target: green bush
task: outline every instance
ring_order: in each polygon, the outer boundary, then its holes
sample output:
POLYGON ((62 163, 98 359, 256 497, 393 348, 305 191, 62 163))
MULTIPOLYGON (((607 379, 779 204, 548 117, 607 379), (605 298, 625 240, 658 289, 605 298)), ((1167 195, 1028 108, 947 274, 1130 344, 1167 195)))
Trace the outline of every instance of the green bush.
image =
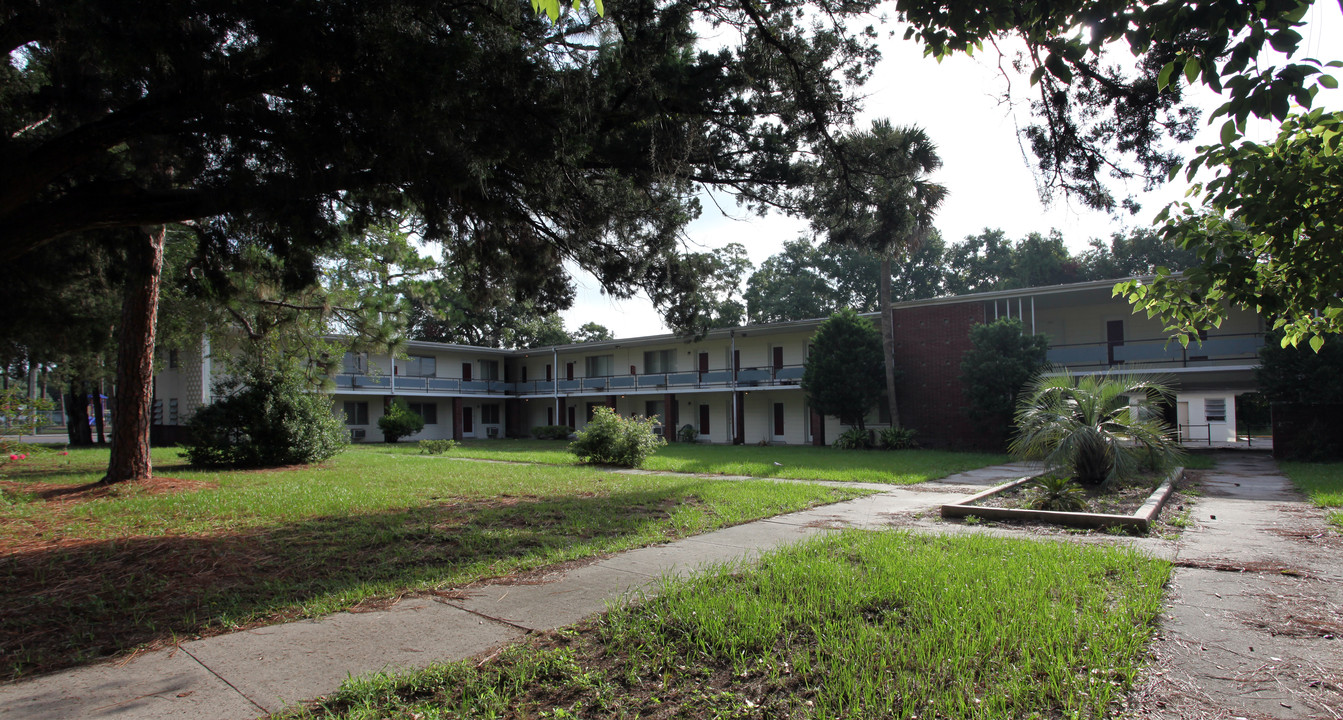
POLYGON ((313 463, 328 459, 343 450, 348 443, 348 434, 343 422, 333 414, 331 397, 322 393, 312 392, 299 369, 290 362, 275 367, 262 359, 244 362, 232 378, 215 383, 215 394, 219 399, 197 411, 186 424, 191 443, 186 446, 186 457, 195 465, 225 467, 250 467, 313 463))
POLYGON ((543 425, 532 428, 532 434, 535 438, 545 440, 563 440, 568 438, 572 431, 567 425, 543 425))
POLYGON ((1031 488, 1027 497, 1027 504, 1030 508, 1040 510, 1070 512, 1084 511, 1086 507, 1085 497, 1083 489, 1066 476, 1052 475, 1040 476, 1029 484, 1031 488))
POLYGON ((421 454, 431 454, 435 455, 445 453, 454 449, 459 445, 457 441, 450 439, 437 439, 435 440, 420 440, 418 444, 421 454))
POLYGON ((873 448, 873 443, 871 435, 866 429, 857 427, 852 427, 840 434, 833 443, 833 447, 837 449, 848 450, 867 450, 873 448))
POLYGON ((638 467, 660 446, 665 444, 665 440, 653 433, 657 418, 622 417, 607 407, 599 407, 594 410, 594 415, 570 446, 580 462, 631 467, 638 467))
POLYGON ((385 414, 379 418, 377 423, 384 436, 385 443, 396 443, 401 438, 415 434, 423 430, 425 424, 423 418, 409 409, 405 401, 400 398, 395 398, 385 414))
POLYGON ((894 427, 888 427, 881 430, 879 434, 879 441, 882 448, 888 450, 915 449, 920 446, 915 438, 917 432, 914 428, 894 427))
POLYGON ((689 424, 684 424, 677 430, 677 438, 678 442, 689 443, 694 443, 699 434, 693 425, 689 424))

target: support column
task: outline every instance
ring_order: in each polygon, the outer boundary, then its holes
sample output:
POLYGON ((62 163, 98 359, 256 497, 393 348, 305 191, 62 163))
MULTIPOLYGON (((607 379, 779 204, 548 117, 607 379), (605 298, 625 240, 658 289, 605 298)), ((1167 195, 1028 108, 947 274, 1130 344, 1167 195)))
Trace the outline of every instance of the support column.
POLYGON ((571 430, 575 430, 575 424, 568 422, 567 402, 567 398, 558 398, 558 415, 557 424, 568 426, 571 430))
POLYGON ((463 405, 462 398, 455 397, 451 399, 452 405, 452 415, 453 419, 452 438, 458 441, 463 439, 462 427, 463 421, 463 405))
POLYGON ((617 396, 613 395, 609 395, 607 398, 606 404, 613 412, 617 412, 617 396))
POLYGON ((736 399, 736 413, 733 444, 744 444, 745 440, 745 411, 744 402, 745 392, 739 391, 734 394, 736 399))
POLYGON ((677 440, 678 421, 679 417, 677 402, 677 398, 675 394, 668 393, 664 395, 664 404, 665 412, 663 437, 670 443, 677 440))

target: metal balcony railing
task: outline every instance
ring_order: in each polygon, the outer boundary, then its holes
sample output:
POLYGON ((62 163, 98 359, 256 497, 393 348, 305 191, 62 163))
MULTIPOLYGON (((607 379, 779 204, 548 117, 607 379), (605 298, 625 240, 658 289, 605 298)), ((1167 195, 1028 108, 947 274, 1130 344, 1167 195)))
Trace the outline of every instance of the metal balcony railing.
POLYGON ((1264 343, 1264 335, 1260 333, 1247 333, 1214 336, 1202 341, 1192 340, 1187 347, 1166 338, 1127 340, 1121 343, 1101 342, 1050 346, 1046 357, 1051 364, 1077 370, 1103 369, 1126 364, 1140 365, 1146 368, 1213 367, 1224 365, 1254 364, 1258 362, 1258 350, 1264 343))
MULTIPOLYGON (((497 381, 465 380, 451 378, 395 376, 394 387, 397 392, 532 396, 583 393, 611 393, 664 390, 668 392, 689 389, 725 389, 733 386, 733 372, 729 370, 715 370, 604 376, 554 380, 540 380, 511 383, 497 381)), ((768 367, 741 368, 736 374, 736 386, 749 388, 797 385, 802 377, 803 365, 791 365, 778 368, 768 367)), ((386 375, 368 375, 343 373, 333 376, 337 389, 393 391, 393 378, 386 375)))

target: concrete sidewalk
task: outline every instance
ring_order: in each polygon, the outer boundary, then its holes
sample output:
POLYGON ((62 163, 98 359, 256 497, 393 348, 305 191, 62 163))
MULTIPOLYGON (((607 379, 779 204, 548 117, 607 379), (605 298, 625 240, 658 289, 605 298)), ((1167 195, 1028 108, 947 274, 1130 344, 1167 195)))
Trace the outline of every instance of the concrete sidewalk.
POLYGON ((993 483, 1021 476, 1021 466, 1009 465, 977 470, 914 489, 888 486, 879 494, 741 525, 671 543, 626 552, 544 577, 472 588, 465 599, 420 596, 405 599, 384 610, 334 615, 186 642, 172 649, 143 653, 130 659, 79 668, 0 687, 0 719, 111 718, 144 720, 181 717, 224 720, 255 717, 335 691, 346 678, 388 669, 426 666, 433 662, 470 657, 522 638, 527 632, 560 628, 605 610, 607 605, 667 574, 685 574, 707 564, 751 559, 762 552, 818 534, 842 528, 883 528, 915 511, 928 511, 993 483))
POLYGON ((1343 718, 1343 537, 1323 523, 1323 513, 1303 500, 1267 454, 1219 452, 1214 470, 1205 474, 1202 497, 1193 508, 1196 526, 1186 530, 1181 541, 1160 636, 1153 647, 1154 664, 1135 692, 1139 717, 1172 720, 1190 718, 1343 718))

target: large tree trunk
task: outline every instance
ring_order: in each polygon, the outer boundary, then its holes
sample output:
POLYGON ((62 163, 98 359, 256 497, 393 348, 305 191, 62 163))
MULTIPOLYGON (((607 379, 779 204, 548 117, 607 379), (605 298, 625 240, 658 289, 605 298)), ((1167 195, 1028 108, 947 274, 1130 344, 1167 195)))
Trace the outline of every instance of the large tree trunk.
POLYGON ((113 391, 112 412, 114 427, 108 470, 101 482, 108 484, 131 480, 148 480, 152 473, 149 441, 152 407, 152 388, 157 308, 166 233, 166 227, 161 226, 155 230, 131 238, 128 253, 129 269, 123 303, 119 335, 115 386, 113 391))
POLYGON ((900 427, 896 389, 896 370, 894 360, 894 345, 893 316, 891 308, 891 276, 892 264, 889 256, 884 256, 881 262, 880 295, 879 299, 880 309, 880 321, 885 361, 885 374, 887 397, 891 427, 900 427))
POLYGON ((71 380, 68 394, 66 398, 66 413, 68 441, 71 446, 88 446, 92 445, 87 407, 88 399, 85 391, 86 385, 82 380, 71 380))

